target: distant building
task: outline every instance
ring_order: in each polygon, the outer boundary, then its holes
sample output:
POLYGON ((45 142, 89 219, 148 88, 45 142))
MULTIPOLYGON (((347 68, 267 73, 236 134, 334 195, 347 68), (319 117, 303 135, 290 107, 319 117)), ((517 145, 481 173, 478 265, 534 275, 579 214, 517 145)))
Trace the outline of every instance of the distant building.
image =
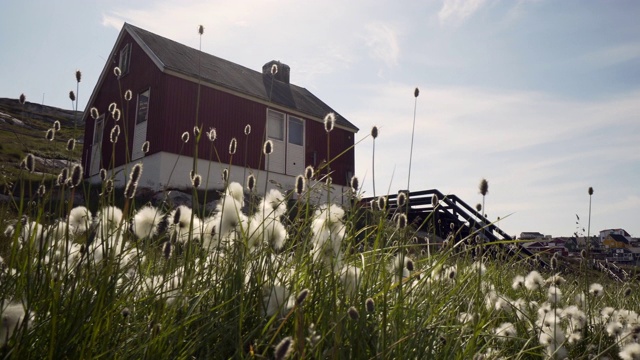
POLYGON ((521 232, 519 239, 524 240, 541 239, 545 237, 545 236, 539 232, 521 232))
POLYGON ((624 248, 630 248, 630 239, 625 236, 619 234, 613 233, 609 233, 602 242, 603 245, 609 248, 613 248, 617 249, 624 248))
POLYGON ((599 238, 601 243, 603 243, 606 237, 610 234, 614 234, 621 235, 626 237, 630 237, 630 234, 623 229, 619 228, 615 228, 617 229, 609 229, 601 230, 599 234, 599 238))
POLYGON ((555 253, 559 253, 564 256, 568 256, 568 250, 566 246, 567 238, 555 238, 537 237, 533 241, 524 243, 523 246, 527 249, 535 253, 543 252, 551 254, 555 253))
POLYGON ((355 161, 354 142, 358 128, 307 89, 290 82, 291 67, 277 61, 267 61, 259 72, 176 42, 132 25, 125 23, 116 41, 89 101, 84 115, 85 127, 83 155, 84 175, 93 183, 100 183, 100 168, 113 168, 118 184, 124 186, 127 169, 139 162, 145 164, 139 186, 157 190, 191 187, 190 171, 196 166, 203 179, 203 188, 220 189, 225 184, 220 175, 223 168, 229 169, 230 180, 243 183, 247 174, 256 174, 259 189, 274 182, 292 190, 296 176, 302 174, 309 164, 316 169, 331 160, 319 176, 331 173, 335 194, 342 194, 354 173, 355 161), (123 119, 117 124, 122 130, 123 136, 110 136, 117 120, 109 111, 112 101, 121 110, 123 119), (335 127, 329 136, 325 130, 324 117, 330 113, 335 113, 335 127), (269 139, 273 145, 269 156, 263 155, 263 144, 269 139), (203 134, 196 148, 196 119, 203 134), (95 119, 89 116, 91 106, 100 112, 95 119), (204 135, 211 129, 217 129, 217 137, 204 135), (233 139, 237 141, 233 151, 227 151, 233 139), (118 65, 118 77, 114 72, 114 65, 118 65))
POLYGON ((614 249, 611 249, 607 255, 606 260, 611 262, 633 264, 637 264, 638 261, 640 261, 640 248, 618 248, 614 249))

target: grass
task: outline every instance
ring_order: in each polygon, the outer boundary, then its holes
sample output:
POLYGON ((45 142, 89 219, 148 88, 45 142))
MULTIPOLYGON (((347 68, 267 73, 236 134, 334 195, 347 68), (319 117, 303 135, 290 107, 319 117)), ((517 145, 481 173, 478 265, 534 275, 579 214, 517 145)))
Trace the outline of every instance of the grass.
MULTIPOLYGON (((3 218, 0 239, 0 312, 0 358, 36 358, 296 358, 369 359, 373 358, 462 359, 617 358, 631 350, 640 335, 640 319, 634 311, 640 299, 636 283, 614 284, 604 273, 590 271, 587 261, 559 266, 561 273, 533 268, 525 258, 513 257, 497 261, 485 254, 500 244, 474 242, 475 232, 464 246, 451 244, 427 256, 423 246, 413 240, 417 233, 411 224, 391 222, 387 210, 360 206, 355 191, 350 192, 355 204, 348 208, 309 201, 327 190, 323 177, 306 180, 306 188, 284 195, 275 189, 265 194, 245 191, 240 184, 232 183, 219 195, 217 209, 209 214, 203 207, 146 206, 146 199, 122 197, 122 190, 90 189, 87 184, 50 186, 41 198, 23 190, 16 203, 4 203, 0 209, 3 218), (58 195, 84 193, 89 209, 67 202, 53 202, 52 187, 58 195)), ((17 169, 18 189, 30 189, 33 174, 17 169)), ((208 197, 202 190, 193 189, 194 200, 208 197)))
MULTIPOLYGON (((0 102, 0 111, 24 122, 25 126, 19 126, 8 123, 0 122, 0 177, 0 192, 6 193, 15 191, 14 185, 18 183, 19 167, 20 161, 29 153, 45 159, 51 159, 79 161, 81 154, 81 146, 77 146, 71 151, 67 151, 67 140, 71 138, 79 138, 84 132, 84 125, 73 127, 73 119, 80 116, 67 111, 49 111, 41 109, 39 105, 27 103, 24 107, 7 99, 0 102), (51 127, 54 121, 58 121, 63 125, 57 133, 53 141, 45 141, 45 132, 51 127)), ((58 172, 61 168, 53 166, 51 161, 45 160, 38 170, 48 176, 58 172)), ((22 180, 30 180, 34 181, 43 179, 42 174, 21 174, 22 180)))
MULTIPOLYGON (((405 240, 412 230, 395 228, 378 212, 378 221, 363 229, 346 228, 338 251, 343 261, 336 265, 337 253, 314 261, 312 222, 321 218, 304 215, 313 211, 304 204, 302 210, 285 222, 290 237, 279 251, 266 242, 251 248, 247 228, 234 229, 228 243, 205 248, 202 234, 181 238, 176 227, 154 236, 139 238, 125 230, 128 223, 102 215, 89 232, 49 236, 45 246, 38 247, 38 236, 4 238, 12 244, 0 287, 3 301, 21 304, 32 317, 27 325, 19 326, 3 348, 2 355, 18 358, 38 357, 179 358, 273 357, 276 343, 289 336, 293 341, 293 355, 302 358, 398 358, 408 356, 419 358, 470 358, 478 354, 511 358, 541 358, 547 349, 538 340, 543 327, 535 324, 546 317, 538 315, 548 298, 548 286, 512 289, 512 275, 526 275, 531 270, 515 259, 505 264, 487 260, 480 284, 477 265, 468 253, 454 253, 451 249, 426 258, 415 245, 388 245, 405 240), (86 245, 92 251, 70 250, 70 257, 60 253, 67 235, 75 247, 86 245), (515 333, 505 338, 495 331, 503 323, 512 323, 515 333), (358 251, 352 245, 358 232, 369 232, 358 251), (309 292, 303 302, 295 300, 304 288, 309 292), (100 242, 100 232, 112 239, 100 242), (121 248, 112 236, 125 241, 121 248), (94 236, 93 245, 87 245, 89 238, 94 236)), ((592 296, 591 309, 581 308, 588 320, 579 332, 581 340, 568 344, 569 333, 556 345, 565 347, 572 359, 596 353, 614 355, 631 334, 609 336, 606 329, 616 315, 630 329, 637 325, 637 316, 619 310, 607 320, 599 312, 606 306, 630 310, 638 300, 637 294, 622 296, 622 289, 601 277, 605 290, 603 296, 592 296)), ((564 313, 583 290, 580 277, 566 273, 564 283, 558 286, 563 295, 558 305, 546 311, 564 313)), ((563 335, 571 320, 565 314, 558 322, 563 335)), ((346 224, 356 214, 347 211, 346 224)))

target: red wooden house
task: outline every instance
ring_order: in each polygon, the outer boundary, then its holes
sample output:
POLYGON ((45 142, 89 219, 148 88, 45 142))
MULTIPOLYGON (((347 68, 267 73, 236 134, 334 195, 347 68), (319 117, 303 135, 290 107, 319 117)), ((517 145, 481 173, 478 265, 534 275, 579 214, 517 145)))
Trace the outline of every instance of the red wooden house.
POLYGON ((245 175, 253 172, 263 187, 268 169, 270 179, 292 189, 295 176, 302 173, 307 165, 320 166, 324 160, 346 152, 329 164, 334 187, 346 186, 354 172, 354 136, 358 128, 306 89, 290 83, 290 67, 277 61, 267 62, 259 72, 192 48, 126 23, 120 33, 88 103, 84 116, 86 126, 83 154, 84 176, 96 183, 100 181, 98 174, 101 168, 112 169, 122 187, 132 163, 143 162, 144 170, 139 186, 157 190, 190 187, 190 173, 196 148, 193 132, 197 120, 203 132, 197 147, 197 173, 202 175, 203 185, 210 189, 222 187, 221 170, 229 166, 231 180, 242 182, 245 175), (330 111, 336 114, 335 128, 330 134, 330 154, 327 154, 327 136, 323 120, 330 111), (274 151, 266 160, 261 148, 267 138, 274 142, 274 151), (107 109, 113 101, 121 111, 121 119, 117 122, 107 109), (111 129, 118 123, 121 132, 115 143, 110 142, 111 129), (217 138, 211 143, 205 134, 211 128, 216 128, 217 138), (232 137, 237 139, 237 150, 233 156, 228 153, 232 137), (96 120, 91 117, 90 107, 96 107, 100 115, 96 120), (184 144, 180 137, 185 132, 190 133, 190 140, 184 144), (146 154, 140 149, 145 141, 149 141, 149 150, 146 154), (128 102, 124 94, 129 89, 133 95, 128 102), (245 135, 245 125, 251 125, 251 134, 245 135), (116 66, 121 70, 120 77, 113 74, 116 66), (274 64, 278 67, 274 75, 271 70, 274 64))

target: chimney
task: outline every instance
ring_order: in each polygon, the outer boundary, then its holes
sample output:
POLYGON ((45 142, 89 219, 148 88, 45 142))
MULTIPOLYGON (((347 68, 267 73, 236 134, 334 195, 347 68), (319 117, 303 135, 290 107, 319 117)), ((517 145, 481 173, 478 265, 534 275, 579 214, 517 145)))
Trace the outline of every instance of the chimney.
POLYGON ((288 84, 290 83, 290 67, 285 64, 279 61, 273 60, 263 65, 262 71, 263 75, 271 76, 271 73, 273 65, 277 65, 277 72, 274 76, 274 79, 288 84))

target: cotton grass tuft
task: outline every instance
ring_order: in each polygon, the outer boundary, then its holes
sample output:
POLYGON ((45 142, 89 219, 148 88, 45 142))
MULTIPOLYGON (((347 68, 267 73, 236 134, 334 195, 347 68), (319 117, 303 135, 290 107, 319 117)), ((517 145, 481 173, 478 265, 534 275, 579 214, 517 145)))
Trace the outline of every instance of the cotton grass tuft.
POLYGON ((324 118, 324 124, 325 130, 328 134, 329 133, 333 130, 335 124, 336 118, 335 114, 333 113, 328 113, 324 118))

